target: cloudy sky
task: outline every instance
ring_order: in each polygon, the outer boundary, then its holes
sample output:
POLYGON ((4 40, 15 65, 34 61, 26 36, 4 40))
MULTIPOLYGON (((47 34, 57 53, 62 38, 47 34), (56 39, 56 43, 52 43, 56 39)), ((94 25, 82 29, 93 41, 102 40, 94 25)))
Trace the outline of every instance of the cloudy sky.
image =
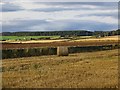
POLYGON ((4 1, 0 3, 2 5, 2 9, 0 12, 1 14, 2 12, 2 20, 0 20, 2 23, 2 31, 5 32, 12 31, 10 32, 23 31, 58 31, 63 30, 61 31, 68 30, 81 30, 98 31, 103 30, 101 31, 114 30, 118 29, 118 3, 116 2, 34 2, 35 0, 31 2, 16 2, 12 0, 4 0, 4 1))

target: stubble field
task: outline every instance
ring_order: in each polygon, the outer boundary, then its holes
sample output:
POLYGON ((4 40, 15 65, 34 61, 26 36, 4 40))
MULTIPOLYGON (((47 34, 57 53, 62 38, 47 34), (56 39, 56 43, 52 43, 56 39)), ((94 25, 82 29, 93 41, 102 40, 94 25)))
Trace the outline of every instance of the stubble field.
POLYGON ((30 57, 22 58, 8 59, 4 59, 2 64, 3 74, 2 80, 3 82, 3 87, 6 88, 14 87, 15 88, 20 88, 24 87, 29 88, 73 88, 114 88, 118 87, 118 51, 116 48, 115 50, 111 50, 94 52, 79 53, 73 54, 68 55, 70 56, 65 56, 59 57, 55 55, 51 56, 44 56, 30 57))

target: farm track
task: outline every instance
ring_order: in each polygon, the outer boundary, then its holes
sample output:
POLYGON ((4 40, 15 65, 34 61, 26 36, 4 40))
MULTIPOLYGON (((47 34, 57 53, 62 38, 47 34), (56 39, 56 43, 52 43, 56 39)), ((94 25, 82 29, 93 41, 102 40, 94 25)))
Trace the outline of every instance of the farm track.
POLYGON ((44 43, 2 43, 2 49, 9 49, 24 48, 29 48, 33 47, 31 48, 36 47, 50 47, 65 46, 93 46, 108 45, 112 45, 110 44, 114 45, 112 44, 118 44, 118 41, 82 41, 80 42, 58 42, 44 43))

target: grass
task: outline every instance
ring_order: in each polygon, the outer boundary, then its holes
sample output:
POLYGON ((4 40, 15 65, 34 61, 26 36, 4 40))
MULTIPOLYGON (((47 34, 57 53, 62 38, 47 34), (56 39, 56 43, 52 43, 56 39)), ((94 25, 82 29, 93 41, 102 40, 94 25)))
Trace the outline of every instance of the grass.
POLYGON ((77 37, 73 37, 73 40, 85 39, 96 38, 93 36, 75 36, 77 37))
POLYGON ((3 87, 9 87, 24 88, 22 87, 31 88, 77 88, 113 88, 118 87, 118 50, 116 49, 117 50, 112 50, 93 52, 79 53, 75 54, 71 54, 68 56, 63 56, 59 57, 55 55, 51 56, 46 56, 28 57, 24 58, 8 59, 3 60, 2 66, 3 70, 3 75, 2 79, 3 83, 3 87))
POLYGON ((41 38, 47 38, 56 39, 60 37, 61 36, 0 36, 0 40, 30 40, 31 38, 36 39, 41 39, 39 38, 43 39, 41 38))

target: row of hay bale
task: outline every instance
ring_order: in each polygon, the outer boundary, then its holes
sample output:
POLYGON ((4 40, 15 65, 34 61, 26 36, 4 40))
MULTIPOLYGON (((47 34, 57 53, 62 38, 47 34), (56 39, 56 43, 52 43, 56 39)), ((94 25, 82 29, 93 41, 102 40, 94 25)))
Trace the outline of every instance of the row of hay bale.
POLYGON ((76 47, 69 47, 68 49, 69 53, 74 53, 87 52, 98 51, 105 50, 109 50, 116 49, 120 48, 119 45, 104 45, 100 46, 86 46, 80 47, 74 46, 76 47))
POLYGON ((35 56, 48 55, 53 55, 64 56, 68 56, 69 53, 75 53, 86 52, 93 51, 108 50, 115 49, 119 48, 119 45, 104 45, 102 46, 87 46, 79 47, 81 46, 67 47, 63 46, 57 47, 50 47, 38 48, 34 48, 20 49, 8 49, 2 50, 2 59, 12 58, 27 57, 35 56))
POLYGON ((8 49, 2 50, 2 59, 10 58, 14 58, 25 57, 37 56, 46 55, 55 55, 57 51, 57 48, 50 48, 46 47, 44 48, 34 48, 20 49, 8 49))

